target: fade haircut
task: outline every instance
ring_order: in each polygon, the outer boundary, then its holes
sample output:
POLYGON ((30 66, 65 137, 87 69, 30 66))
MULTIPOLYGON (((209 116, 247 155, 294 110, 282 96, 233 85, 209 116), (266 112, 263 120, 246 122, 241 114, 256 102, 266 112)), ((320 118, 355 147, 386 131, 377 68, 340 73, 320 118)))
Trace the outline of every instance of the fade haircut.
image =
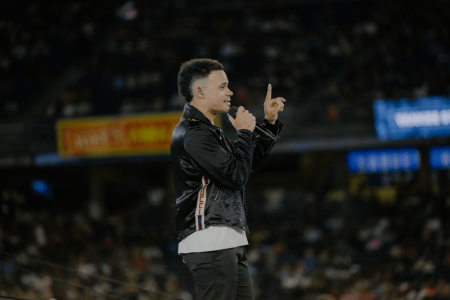
POLYGON ((194 87, 193 84, 198 80, 207 78, 212 71, 220 70, 224 70, 223 65, 216 60, 205 58, 200 59, 193 59, 183 63, 180 68, 178 75, 178 87, 180 96, 184 98, 187 103, 189 103, 192 101, 193 97, 192 91, 194 87))

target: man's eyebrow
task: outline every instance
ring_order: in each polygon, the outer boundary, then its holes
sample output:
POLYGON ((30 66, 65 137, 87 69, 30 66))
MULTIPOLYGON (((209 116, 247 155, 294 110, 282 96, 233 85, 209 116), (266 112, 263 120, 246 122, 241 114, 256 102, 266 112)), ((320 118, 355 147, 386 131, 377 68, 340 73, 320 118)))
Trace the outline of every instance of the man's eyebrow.
POLYGON ((228 84, 228 80, 227 82, 222 83, 220 86, 228 84))

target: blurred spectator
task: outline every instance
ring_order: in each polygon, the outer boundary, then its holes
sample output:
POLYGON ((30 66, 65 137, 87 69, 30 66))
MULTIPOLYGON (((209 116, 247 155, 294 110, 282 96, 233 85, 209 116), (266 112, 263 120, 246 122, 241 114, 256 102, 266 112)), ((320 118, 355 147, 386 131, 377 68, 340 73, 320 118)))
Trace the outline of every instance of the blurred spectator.
MULTIPOLYGON (((257 299, 375 299, 447 299, 450 295, 449 273, 450 257, 445 229, 450 226, 450 222, 415 193, 397 194, 396 205, 349 198, 347 191, 331 190, 318 193, 303 190, 293 191, 277 188, 248 193, 249 221, 252 227, 248 257, 257 299), (413 223, 401 221, 406 212, 413 223), (371 211, 369 218, 363 217, 366 211, 371 211), (406 205, 402 213, 399 208, 402 204, 406 205)), ((15 257, 0 251, 0 292, 34 298, 56 297, 70 299, 89 298, 97 292, 118 294, 128 298, 146 299, 155 295, 132 287, 138 285, 146 289, 164 292, 186 299, 194 299, 193 279, 177 254, 173 231, 167 221, 173 209, 166 201, 169 192, 158 187, 142 190, 142 202, 136 202, 124 210, 124 204, 111 198, 107 214, 93 214, 89 212, 92 205, 79 204, 73 213, 54 211, 56 218, 48 219, 44 210, 27 209, 27 196, 16 189, 6 189, 2 191, 1 213, 6 216, 19 202, 22 208, 18 217, 10 218, 10 223, 0 223, 0 250, 16 254, 15 257), (28 255, 75 269, 78 275, 55 267, 47 267, 29 259, 28 255), (87 286, 92 290, 74 289, 58 282, 54 277, 87 286), (91 275, 107 276, 132 285, 120 285, 91 275), (36 273, 24 272, 14 266, 26 267, 36 273)), ((364 188, 356 197, 363 199, 364 188)))
MULTIPOLYGON (((445 22, 449 7, 444 0, 431 2, 389 1, 343 2, 295 6, 284 5, 260 6, 256 4, 250 8, 221 14, 220 18, 210 18, 207 14, 193 15, 189 13, 197 4, 178 4, 168 10, 165 2, 114 5, 104 6, 98 1, 72 4, 52 3, 49 10, 38 4, 28 4, 24 8, 9 3, 11 14, 0 21, 0 33, 6 43, 0 50, 0 67, 2 71, 0 83, 0 114, 11 117, 30 109, 30 104, 39 101, 52 86, 71 78, 71 70, 79 67, 85 74, 52 102, 47 100, 47 106, 43 114, 52 117, 75 117, 89 115, 148 112, 181 109, 185 102, 176 93, 176 75, 181 62, 197 57, 217 58, 224 63, 234 95, 232 101, 235 106, 244 105, 251 109, 260 108, 267 83, 273 83, 275 95, 287 98, 292 108, 298 110, 295 121, 307 124, 325 122, 339 123, 352 122, 371 122, 371 101, 380 98, 411 98, 449 94, 450 60, 449 32, 445 22)), ((226 1, 211 3, 211 9, 219 10, 226 1)))

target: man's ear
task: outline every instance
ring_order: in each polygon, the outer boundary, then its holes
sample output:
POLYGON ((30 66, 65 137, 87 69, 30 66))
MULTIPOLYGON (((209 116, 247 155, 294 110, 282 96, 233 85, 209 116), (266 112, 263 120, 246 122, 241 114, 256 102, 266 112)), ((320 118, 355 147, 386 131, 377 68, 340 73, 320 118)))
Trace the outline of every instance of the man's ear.
POLYGON ((196 88, 195 86, 194 93, 195 95, 201 98, 205 98, 204 97, 203 87, 201 86, 197 86, 196 88))

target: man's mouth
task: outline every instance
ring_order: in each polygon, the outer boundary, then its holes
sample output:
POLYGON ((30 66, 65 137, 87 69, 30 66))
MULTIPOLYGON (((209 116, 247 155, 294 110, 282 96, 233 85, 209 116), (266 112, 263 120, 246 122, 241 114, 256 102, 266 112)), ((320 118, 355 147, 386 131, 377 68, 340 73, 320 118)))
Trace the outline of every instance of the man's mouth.
POLYGON ((226 100, 223 102, 225 102, 229 105, 231 105, 231 100, 226 100))

